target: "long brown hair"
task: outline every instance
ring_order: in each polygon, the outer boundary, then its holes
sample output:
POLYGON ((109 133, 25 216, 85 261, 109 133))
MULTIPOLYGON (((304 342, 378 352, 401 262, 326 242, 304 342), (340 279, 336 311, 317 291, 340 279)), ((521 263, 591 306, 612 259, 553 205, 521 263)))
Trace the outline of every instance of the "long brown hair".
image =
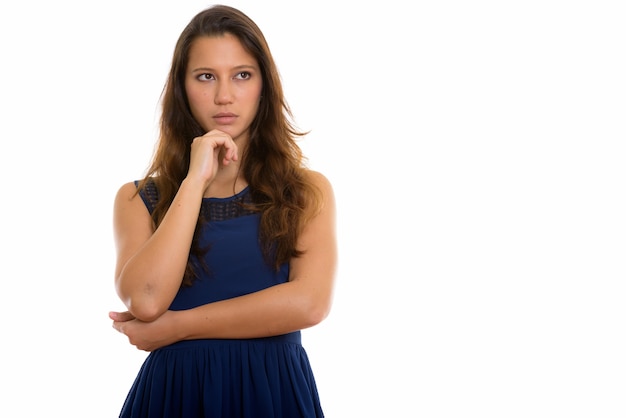
MULTIPOLYGON (((280 265, 302 254, 296 246, 298 237, 308 219, 316 213, 321 204, 320 193, 306 174, 305 159, 296 139, 307 134, 294 127, 292 114, 284 96, 279 73, 265 38, 258 26, 242 12, 229 6, 216 5, 197 14, 183 30, 175 46, 170 72, 162 94, 161 102, 160 135, 152 162, 138 188, 143 189, 150 180, 157 184, 159 199, 152 214, 156 228, 160 224, 188 172, 192 139, 205 133, 191 113, 184 83, 188 62, 190 46, 196 38, 204 36, 220 36, 227 33, 237 37, 246 51, 256 59, 262 74, 262 97, 257 114, 250 127, 250 136, 241 167, 243 176, 248 183, 255 209, 261 213, 260 238, 265 258, 278 269, 280 265)), ((184 283, 188 285, 197 274, 188 262, 184 283)), ((200 256, 202 252, 195 238, 190 253, 200 256)))

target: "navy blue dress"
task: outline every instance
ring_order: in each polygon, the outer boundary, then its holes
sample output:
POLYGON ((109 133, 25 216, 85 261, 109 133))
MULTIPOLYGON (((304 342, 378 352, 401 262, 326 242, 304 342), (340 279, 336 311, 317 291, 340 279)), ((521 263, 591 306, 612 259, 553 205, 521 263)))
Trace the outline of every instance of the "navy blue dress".
MULTIPOLYGON (((287 334, 257 339, 203 339, 178 342, 151 352, 144 361, 123 405, 120 417, 149 418, 244 418, 274 418, 323 417, 316 384, 306 352, 301 343, 300 331, 287 334)), ((287 263, 278 271, 267 265, 260 250, 258 235, 259 215, 244 208, 241 203, 250 201, 249 189, 229 198, 204 198, 200 216, 206 219, 199 235, 201 247, 209 246, 205 258, 208 270, 189 287, 182 287, 171 305, 170 310, 182 310, 250 293, 288 281, 289 268, 287 263)), ((157 192, 153 187, 140 193, 144 202, 151 212, 157 199, 157 192)))

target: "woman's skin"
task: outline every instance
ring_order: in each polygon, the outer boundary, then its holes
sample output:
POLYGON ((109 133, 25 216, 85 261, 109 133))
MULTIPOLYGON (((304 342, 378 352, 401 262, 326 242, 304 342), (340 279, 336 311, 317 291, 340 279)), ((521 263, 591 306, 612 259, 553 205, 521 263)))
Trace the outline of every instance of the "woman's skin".
POLYGON ((183 339, 218 338, 254 338, 283 334, 314 326, 327 317, 331 306, 337 258, 335 236, 335 202, 332 187, 323 175, 311 170, 309 174, 324 196, 321 211, 307 224, 299 238, 297 247, 305 252, 302 256, 291 260, 289 281, 248 295, 212 303, 185 311, 168 311, 169 307, 180 287, 203 197, 229 197, 244 189, 248 184, 239 174, 239 165, 249 139, 249 129, 258 109, 262 88, 262 80, 258 63, 243 47, 236 37, 227 34, 223 36, 197 38, 191 46, 185 88, 193 116, 208 133, 193 140, 189 170, 167 214, 156 231, 149 213, 132 182, 123 185, 116 196, 114 208, 114 232, 117 254, 115 276, 116 290, 129 311, 109 313, 114 328, 128 337, 131 344, 142 350, 151 351, 183 339))

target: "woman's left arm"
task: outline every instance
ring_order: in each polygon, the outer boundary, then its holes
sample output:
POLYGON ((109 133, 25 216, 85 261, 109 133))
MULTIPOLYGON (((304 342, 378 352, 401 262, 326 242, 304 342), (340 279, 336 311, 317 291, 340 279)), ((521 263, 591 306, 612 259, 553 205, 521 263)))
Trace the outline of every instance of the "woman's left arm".
POLYGON ((148 323, 135 320, 126 313, 111 313, 114 328, 128 336, 131 343, 140 349, 149 351, 180 340, 208 338, 256 338, 283 334, 311 327, 318 324, 327 317, 331 309, 337 264, 336 219, 336 208, 333 190, 329 181, 321 173, 309 172, 322 193, 322 204, 320 212, 308 222, 298 240, 298 248, 304 251, 303 255, 290 261, 290 276, 288 282, 246 295, 201 306, 193 309, 181 311, 168 311, 155 321, 148 323))

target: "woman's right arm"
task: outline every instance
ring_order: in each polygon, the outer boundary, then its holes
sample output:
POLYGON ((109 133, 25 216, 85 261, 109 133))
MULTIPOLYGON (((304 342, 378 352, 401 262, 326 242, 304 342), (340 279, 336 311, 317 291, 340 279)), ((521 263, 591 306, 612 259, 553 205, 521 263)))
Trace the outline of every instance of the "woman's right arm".
POLYGON ((115 270, 115 284, 118 295, 132 315, 143 321, 151 321, 157 318, 168 309, 180 286, 186 266, 204 190, 203 184, 186 179, 182 184, 162 222, 156 230, 149 213, 141 197, 136 194, 136 186, 131 182, 122 186, 115 197, 113 223, 117 260, 115 270))
POLYGON ((183 278, 204 193, 215 178, 220 165, 224 167, 238 159, 238 148, 230 136, 218 130, 214 130, 192 141, 189 170, 166 214, 156 230, 143 200, 137 195, 134 183, 127 183, 120 188, 115 198, 114 211, 114 236, 117 252, 117 259, 115 271, 115 284, 118 295, 129 311, 135 318, 148 322, 155 320, 168 309, 179 289, 183 278), (224 151, 220 159, 220 148, 224 151))

